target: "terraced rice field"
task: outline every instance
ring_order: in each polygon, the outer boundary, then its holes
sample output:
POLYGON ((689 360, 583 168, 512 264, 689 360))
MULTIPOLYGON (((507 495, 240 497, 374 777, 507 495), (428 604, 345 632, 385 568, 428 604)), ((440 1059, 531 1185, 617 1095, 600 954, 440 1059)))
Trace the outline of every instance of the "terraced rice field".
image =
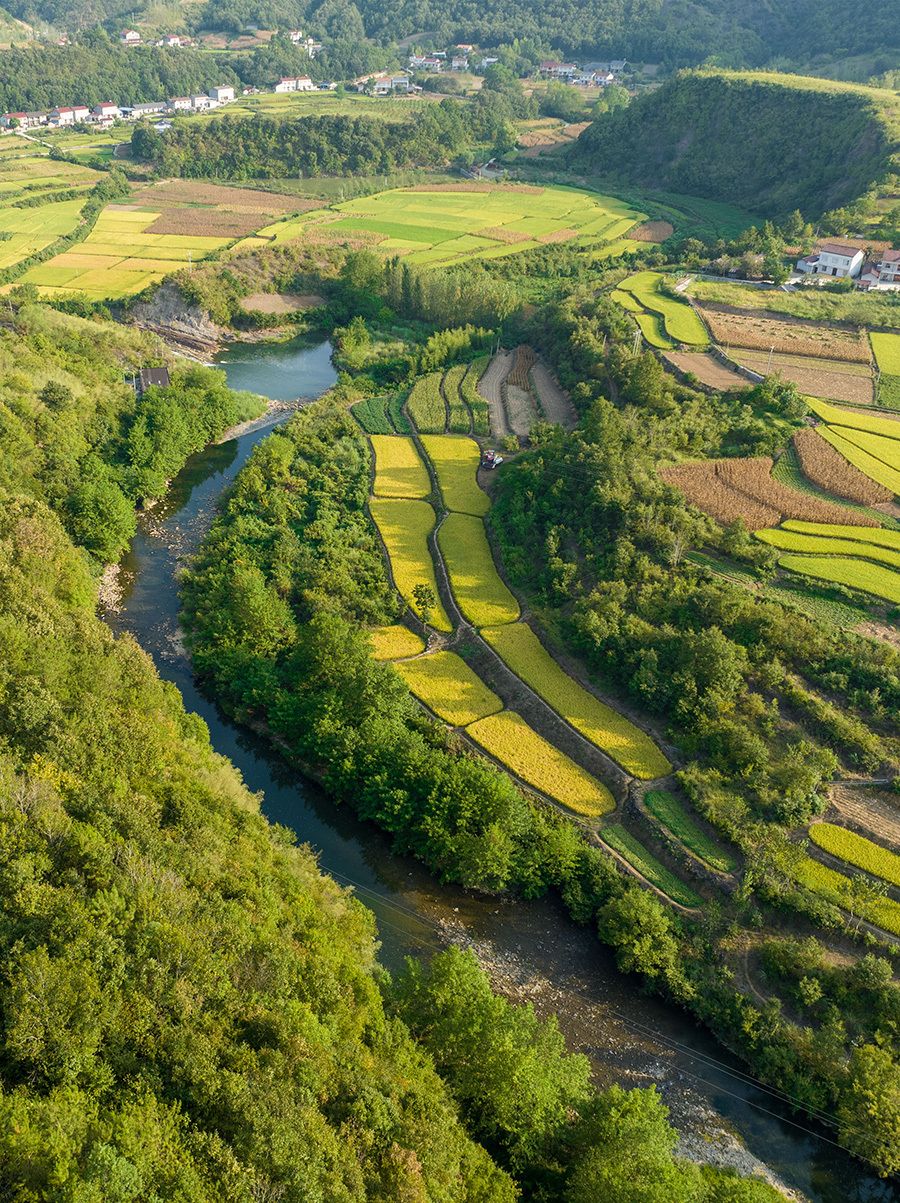
POLYGON ((586 739, 605 752, 628 772, 640 778, 649 779, 665 775, 671 766, 651 738, 622 715, 596 698, 567 674, 543 646, 529 626, 519 622, 503 626, 483 629, 482 635, 515 674, 586 739))
POLYGON ((644 801, 648 810, 669 833, 712 869, 725 873, 733 872, 738 862, 700 827, 684 805, 673 794, 659 790, 651 790, 645 796, 644 801))
POLYGON ((421 441, 434 468, 444 504, 448 510, 483 517, 490 510, 490 499, 478 485, 476 475, 480 460, 480 449, 472 439, 457 436, 423 435, 421 441))
POLYGON ((787 570, 856 589, 895 604, 900 604, 900 574, 893 570, 861 559, 795 554, 786 554, 779 558, 779 565, 787 570))
POLYGON ((0 208, 0 232, 10 234, 9 239, 0 242, 0 270, 14 265, 49 246, 58 238, 71 232, 78 226, 85 197, 71 200, 54 202, 31 208, 0 208))
POLYGON ((503 706, 502 702, 458 655, 447 650, 399 662, 395 666, 413 694, 441 719, 453 727, 465 727, 479 719, 499 712, 503 706))
POLYGON ((900 334, 877 332, 871 332, 870 340, 877 365, 880 371, 890 376, 900 376, 900 334))
POLYGON ((442 433, 446 428, 448 417, 446 404, 441 388, 442 372, 433 372, 417 380, 410 393, 407 404, 407 409, 416 429, 421 432, 442 433))
POLYGON ((420 613, 413 596, 417 585, 429 586, 438 600, 429 617, 429 624, 437 630, 447 632, 452 631, 452 625, 439 599, 434 568, 427 540, 436 523, 435 511, 427 501, 395 498, 388 499, 371 498, 370 510, 386 547, 395 584, 402 598, 414 613, 420 613))
POLYGON ((148 229, 161 214, 157 212, 114 209, 107 207, 101 214, 91 233, 77 246, 29 269, 21 280, 37 285, 42 293, 51 296, 65 296, 80 292, 95 300, 114 299, 135 294, 191 262, 197 262, 230 243, 228 238, 149 233, 148 229))
POLYGON ((826 524, 789 520, 783 524, 786 529, 814 535, 819 535, 831 538, 849 538, 864 543, 892 549, 900 553, 900 531, 881 528, 862 528, 848 525, 826 524))
POLYGON ((425 644, 421 637, 401 624, 396 624, 374 629, 369 632, 372 643, 374 659, 381 661, 401 659, 418 655, 425 650, 425 644))
POLYGON ((523 781, 578 814, 589 817, 598 817, 615 809, 615 802, 607 788, 537 733, 516 713, 505 710, 475 722, 465 730, 472 740, 509 769, 523 781))
POLYGON ((668 296, 660 290, 664 279, 663 272, 641 271, 630 276, 619 285, 619 290, 633 296, 646 311, 657 314, 662 318, 665 335, 674 342, 705 347, 709 342, 709 335, 703 323, 688 303, 668 296))
POLYGON ((828 822, 816 822, 809 827, 809 835, 813 842, 825 851, 895 886, 900 886, 900 856, 876 843, 850 830, 828 822))
POLYGON ((472 428, 475 435, 490 436, 490 421, 488 404, 480 395, 477 387, 490 361, 490 356, 481 356, 469 365, 460 385, 460 394, 468 407, 472 418, 472 428))
POLYGON ((808 398, 809 409, 828 424, 872 433, 895 439, 900 439, 900 419, 883 416, 873 413, 861 412, 830 404, 826 401, 808 398))
POLYGON ((832 444, 816 429, 805 427, 793 434, 792 444, 803 476, 818 487, 855 503, 871 506, 879 502, 889 501, 892 495, 888 489, 874 481, 848 462, 832 444))
POLYGON ((696 893, 676 876, 644 847, 632 834, 619 824, 610 824, 602 829, 601 835, 605 843, 619 853, 627 863, 664 894, 677 903, 685 907, 692 908, 700 906, 702 901, 696 893))
POLYGON ((852 538, 830 537, 783 528, 776 528, 758 531, 756 537, 767 544, 786 551, 825 555, 861 557, 900 570, 900 550, 892 550, 870 542, 858 541, 852 538))
POLYGON ((889 490, 892 494, 900 496, 900 442, 863 431, 831 426, 818 428, 823 437, 853 465, 866 475, 889 490))
POLYGON ((375 455, 375 470, 374 493, 376 497, 426 499, 431 494, 431 484, 428 472, 411 437, 395 435, 372 435, 370 439, 375 455))
MULTIPOLYGON (((804 857, 797 871, 797 880, 802 886, 836 906, 846 909, 851 905, 850 878, 809 857, 804 857)), ((880 898, 856 908, 856 913, 869 922, 886 931, 900 936, 900 904, 889 898, 880 898)))
POLYGON ((663 319, 657 314, 645 312, 633 313, 633 315, 647 343, 651 346, 661 350, 674 350, 676 345, 665 333, 663 319))
POLYGON ((495 626, 516 621, 520 613, 518 603, 497 572, 482 519, 473 515, 458 513, 449 513, 438 531, 438 543, 448 574, 453 595, 462 614, 474 627, 495 626))

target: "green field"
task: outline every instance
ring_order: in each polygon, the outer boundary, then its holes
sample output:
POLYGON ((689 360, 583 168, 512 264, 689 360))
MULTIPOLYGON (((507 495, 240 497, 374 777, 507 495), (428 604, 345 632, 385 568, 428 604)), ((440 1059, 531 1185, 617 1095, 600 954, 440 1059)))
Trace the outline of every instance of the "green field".
POLYGON ((634 313, 634 317, 639 326, 644 337, 650 346, 663 350, 671 350, 675 349, 675 343, 667 337, 664 331, 663 320, 658 314, 645 312, 634 313))
POLYGON ((483 517, 490 508, 490 500, 477 483, 476 473, 480 462, 480 449, 473 439, 455 436, 423 435, 421 441, 434 468, 444 504, 448 510, 483 517))
POLYGON ((824 555, 861 557, 900 570, 900 549, 892 550, 872 542, 864 542, 849 538, 829 537, 817 534, 810 534, 788 529, 772 528, 755 532, 758 539, 770 545, 783 550, 824 555))
POLYGON ((878 440, 877 447, 883 454, 883 447, 898 442, 862 431, 854 431, 852 442, 849 430, 831 426, 818 426, 817 430, 846 460, 872 479, 883 485, 896 495, 900 495, 900 469, 893 467, 867 449, 858 445, 860 440, 878 440))
POLYGON ((900 552, 900 530, 808 522, 800 520, 786 520, 783 524, 784 529, 834 538, 851 538, 857 541, 873 544, 900 552))
POLYGON ((667 868, 621 825, 612 824, 603 828, 601 834, 603 840, 623 857, 636 871, 668 897, 683 906, 691 908, 701 906, 702 900, 698 895, 667 868))
POLYGON ((460 385, 460 393, 470 412, 472 420, 472 428, 475 435, 490 436, 490 429, 489 408, 487 403, 480 395, 477 390, 477 386, 490 361, 490 356, 482 356, 470 363, 460 385))
POLYGON ((413 694, 441 719, 453 727, 464 727, 502 709, 502 702, 457 654, 447 651, 442 651, 396 663, 395 667, 413 694))
POLYGON ((85 198, 79 198, 65 201, 51 202, 34 208, 0 208, 0 231, 12 235, 9 239, 0 242, 0 270, 13 266, 48 246, 61 236, 71 233, 78 225, 85 198))
POLYGON ((476 627, 495 626, 516 621, 520 612, 517 601, 498 574, 488 542, 482 519, 476 516, 462 513, 449 513, 438 531, 438 542, 448 574, 452 591, 463 616, 476 627))
POLYGON ((825 851, 896 886, 900 886, 900 856, 872 841, 848 829, 826 822, 816 822, 809 827, 809 834, 812 841, 825 851))
POLYGON ((651 790, 645 796, 645 804, 648 810, 669 833, 711 868, 724 873, 732 873, 737 866, 736 860, 707 835, 690 814, 685 806, 673 795, 667 791, 651 790))
POLYGON ((660 316, 663 321, 665 333, 669 338, 679 343, 700 346, 708 346, 709 336, 704 324, 688 303, 668 296, 660 290, 664 277, 663 272, 641 271, 630 276, 619 285, 619 290, 629 293, 647 310, 660 316))
POLYGON ((425 645, 420 636, 401 624, 396 624, 370 630, 369 634, 372 642, 374 660, 392 660, 419 655, 425 650, 425 645))
MULTIPOLYGON (((850 878, 809 857, 804 857, 798 869, 797 878, 799 884, 834 905, 846 909, 850 903, 850 878)), ((881 898, 857 908, 857 913, 869 922, 900 937, 900 904, 889 898, 881 898)))
POLYGON ((870 340, 877 365, 881 372, 893 376, 900 376, 900 334, 877 332, 871 332, 870 340))
POLYGON ((607 788, 537 733, 516 713, 506 710, 473 723, 465 731, 475 742, 523 781, 580 815, 596 818, 615 809, 615 802, 607 788))
POLYGON ((900 573, 865 560, 847 557, 787 554, 779 558, 778 564, 787 570, 856 589, 896 604, 900 604, 900 573))
POLYGON ((650 737, 624 717, 591 694, 567 674, 544 647, 529 626, 519 622, 499 627, 483 629, 482 635, 515 674, 590 742, 607 753, 628 772, 645 779, 664 776, 672 767, 650 737))
POLYGON ((388 398, 384 396, 367 398, 358 402, 351 406, 351 412, 362 428, 367 434, 386 435, 394 434, 394 427, 388 411, 388 398))
POLYGON ((442 385, 448 408, 448 428, 451 433, 462 434, 469 434, 471 427, 471 416, 469 408, 462 394, 462 384, 469 366, 462 363, 451 368, 444 374, 442 385))
MULTIPOLYGON (((369 503, 371 512, 388 552, 393 578, 398 591, 405 602, 415 613, 419 613, 413 596, 416 585, 428 586, 433 590, 435 597, 439 598, 433 563, 427 540, 436 523, 435 512, 429 502, 413 499, 384 499, 372 498, 369 503)), ((452 625, 439 599, 430 616, 429 623, 437 630, 448 632, 452 630, 452 625)))
POLYGON ((407 410, 416 429, 421 432, 443 433, 447 424, 447 408, 441 389, 442 372, 433 372, 417 380, 413 386, 407 402, 407 410))
POLYGON ((390 498, 427 498, 431 492, 431 484, 427 469, 420 457, 412 437, 393 435, 372 435, 370 439, 375 455, 375 470, 374 491, 375 497, 390 498))
MULTIPOLYGON (((89 236, 76 246, 26 271, 21 281, 36 284, 44 295, 55 296, 83 293, 93 300, 114 299, 135 294, 191 262, 197 262, 231 242, 228 238, 148 233, 148 229, 161 214, 148 211, 107 208, 101 214, 89 236)), ((41 214, 45 209, 32 211, 41 214)))

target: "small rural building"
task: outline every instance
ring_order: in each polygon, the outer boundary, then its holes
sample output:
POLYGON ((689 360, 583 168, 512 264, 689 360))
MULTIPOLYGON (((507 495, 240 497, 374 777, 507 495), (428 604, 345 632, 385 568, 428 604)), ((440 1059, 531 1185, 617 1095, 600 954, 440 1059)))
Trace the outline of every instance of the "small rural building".
POLYGON ((461 43, 455 45, 454 49, 466 55, 471 54, 474 49, 474 44, 461 43))
POLYGON ((163 47, 176 48, 188 45, 190 40, 177 35, 167 35, 157 41, 155 45, 163 47))
POLYGON ((46 112, 20 112, 4 113, 0 119, 0 126, 9 129, 16 123, 15 128, 27 129, 46 124, 49 116, 46 112))
POLYGON ((469 66, 468 58, 464 56, 454 56, 451 60, 451 70, 456 71, 467 71, 469 66))
POLYGON ((797 261, 797 270, 804 274, 819 275, 840 278, 850 277, 857 278, 863 269, 864 257, 863 251, 851 245, 834 242, 823 242, 812 252, 797 261))
POLYGON ((173 97, 168 102, 168 107, 174 111, 190 111, 192 107, 192 101, 190 97, 173 97))
POLYGON ((141 43, 141 36, 139 32, 132 29, 125 29, 120 35, 120 43, 126 45, 137 45, 141 43))
POLYGON ((136 394, 140 397, 147 388, 154 387, 160 387, 164 388, 170 386, 170 375, 167 367, 159 368, 142 368, 138 374, 131 377, 131 382, 136 394))
POLYGON ((118 105, 111 103, 103 103, 95 105, 91 111, 92 118, 96 120, 115 120, 121 115, 120 110, 118 105))
POLYGON ((210 89, 209 94, 210 98, 221 104, 228 103, 235 99, 235 87, 226 85, 224 86, 217 86, 210 89))
POLYGON ((900 250, 884 250, 879 256, 876 265, 879 283, 884 284, 900 285, 900 250))
POLYGON ((50 123, 59 126, 70 126, 89 119, 90 111, 87 106, 82 105, 57 107, 51 110, 49 117, 50 123))
POLYGON ((166 102, 160 101, 153 102, 143 102, 136 104, 129 110, 124 110, 131 118, 136 119, 157 114, 165 111, 168 106, 166 102))
POLYGON ((208 94, 198 94, 191 97, 191 108, 195 111, 203 111, 208 110, 214 107, 218 107, 218 102, 213 100, 208 94))
POLYGON ((579 69, 575 63, 564 63, 554 60, 542 60, 539 65, 539 69, 542 76, 555 79, 572 79, 579 73, 579 69))
POLYGON ((309 77, 289 77, 281 79, 279 83, 275 87, 275 92, 307 92, 316 90, 316 86, 309 77))
POLYGON ((410 77, 406 74, 394 74, 386 72, 380 72, 372 75, 361 77, 354 81, 356 90, 361 93, 370 91, 375 95, 387 95, 393 92, 408 92, 410 88, 410 77))

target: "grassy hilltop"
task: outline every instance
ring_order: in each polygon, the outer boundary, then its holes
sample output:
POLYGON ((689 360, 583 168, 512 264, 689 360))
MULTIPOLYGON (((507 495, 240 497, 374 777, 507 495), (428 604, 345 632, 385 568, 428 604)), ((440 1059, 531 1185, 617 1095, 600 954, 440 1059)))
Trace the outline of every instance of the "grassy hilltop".
POLYGON ((655 91, 639 98, 629 107, 594 122, 581 136, 574 154, 597 173, 747 206, 772 217, 800 208, 810 218, 850 202, 884 179, 900 161, 900 99, 891 92, 833 81, 761 72, 685 71, 655 91))

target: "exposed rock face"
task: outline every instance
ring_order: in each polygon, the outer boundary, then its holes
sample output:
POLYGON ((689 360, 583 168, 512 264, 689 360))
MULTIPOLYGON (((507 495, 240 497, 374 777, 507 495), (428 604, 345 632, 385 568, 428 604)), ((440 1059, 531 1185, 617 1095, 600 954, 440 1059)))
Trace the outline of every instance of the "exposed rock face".
POLYGON ((224 333, 210 318, 207 312, 186 299, 176 284, 167 281, 156 292, 150 301, 136 303, 132 310, 133 320, 140 326, 151 330, 170 340, 201 349, 211 349, 217 346, 224 333))

